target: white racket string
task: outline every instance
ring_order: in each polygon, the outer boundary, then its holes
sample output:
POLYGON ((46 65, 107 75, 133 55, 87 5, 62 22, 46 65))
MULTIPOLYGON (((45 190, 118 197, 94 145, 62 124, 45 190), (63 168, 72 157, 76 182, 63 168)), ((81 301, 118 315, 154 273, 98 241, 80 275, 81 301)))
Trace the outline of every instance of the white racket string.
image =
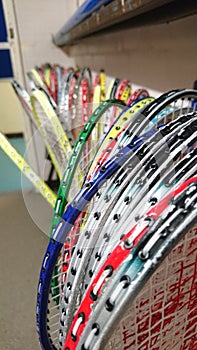
MULTIPOLYGON (((187 261, 182 266, 186 267, 189 259, 191 263, 191 271, 196 265, 196 260, 195 256, 188 255, 188 249, 179 249, 182 246, 189 248, 189 242, 191 243, 194 232, 188 230, 195 223, 197 211, 196 200, 194 200, 192 206, 189 211, 185 211, 184 205, 175 209, 176 213, 174 217, 174 212, 170 208, 167 218, 165 228, 169 231, 170 244, 160 245, 149 259, 143 263, 143 267, 137 266, 135 255, 131 255, 114 275, 113 279, 110 279, 110 283, 101 296, 98 304, 91 316, 91 321, 86 327, 85 331, 80 339, 77 349, 81 348, 84 343, 83 349, 86 349, 88 344, 90 350, 97 346, 104 348, 104 344, 109 340, 109 334, 112 334, 115 325, 114 320, 118 318, 119 326, 117 329, 119 335, 122 330, 127 328, 130 335, 134 331, 133 336, 126 338, 128 347, 129 343, 131 349, 143 347, 148 350, 148 343, 150 349, 153 349, 156 343, 151 342, 155 334, 149 323, 141 324, 141 330, 149 329, 148 338, 140 339, 137 337, 139 344, 131 341, 136 335, 137 327, 133 328, 132 324, 139 325, 140 319, 142 323, 145 313, 147 296, 143 299, 143 291, 138 298, 139 301, 141 295, 141 304, 140 311, 137 307, 135 315, 129 307, 147 280, 147 279, 152 273, 151 269, 161 261, 161 253, 163 257, 165 249, 172 249, 171 244, 172 240, 178 239, 178 236, 188 231, 186 238, 177 246, 162 266, 159 272, 154 275, 149 282, 146 291, 152 301, 151 294, 154 290, 159 297, 157 288, 164 290, 164 294, 160 295, 159 301, 163 295, 162 305, 167 312, 166 297, 166 293, 170 297, 170 291, 169 287, 176 282, 171 271, 175 271, 176 265, 181 266, 186 257, 187 261), (98 337, 91 337, 92 343, 86 343, 87 335, 92 334, 91 330, 96 323, 100 331, 98 337), (126 326, 125 320, 128 320, 129 312, 132 312, 133 321, 126 326), (179 211, 179 218, 185 217, 185 222, 174 220, 179 211), (168 274, 173 280, 167 280, 168 274), (122 320, 122 325, 120 322, 120 317, 122 320), (160 259, 156 260, 160 255, 160 259), (123 305, 125 305, 123 313, 123 305), (160 284, 158 286, 158 279, 160 284), (118 308, 119 313, 116 312, 118 308), (145 281, 145 276, 147 276, 145 281), (162 284, 162 279, 164 284, 162 284)), ((187 301, 184 310, 180 313, 180 308, 172 307, 175 314, 178 318, 177 322, 173 322, 174 318, 168 319, 171 325, 171 329, 168 328, 170 334, 180 333, 182 328, 183 322, 182 317, 186 311, 185 317, 191 318, 188 300, 190 294, 186 294, 187 301)), ((162 350, 164 345, 161 339, 163 336, 163 341, 166 341, 166 348, 170 349, 170 344, 176 344, 176 349, 180 349, 180 344, 184 344, 188 341, 186 332, 186 339, 182 338, 174 341, 172 337, 165 337, 165 333, 156 339, 160 345, 162 350)), ((150 308, 151 304, 149 302, 146 316, 151 321, 152 311, 150 308)), ((191 288, 191 283, 188 279, 184 281, 184 285, 191 288)), ((159 319, 166 319, 169 315, 161 313, 159 319)), ((179 275, 178 270, 176 270, 175 277, 181 278, 180 283, 183 277, 179 275)), ((161 241, 165 239, 167 235, 163 235, 157 238, 161 241)), ((109 343, 114 344, 114 336, 109 343)), ((159 305, 157 300, 154 306, 159 305)), ((116 348, 121 349, 121 344, 116 348)), ((164 330, 164 322, 161 329, 164 330)), ((175 288, 174 291, 179 292, 175 288)), ((161 307, 157 310, 162 310, 161 307)), ((176 197, 174 203, 176 204, 176 197)), ((191 335, 189 337, 191 342, 191 335)), ((190 251, 193 245, 190 247, 190 251)), ((140 247, 137 251, 140 251, 140 247)), ((174 246, 176 241, 174 241, 174 246)))
MULTIPOLYGON (((88 261, 91 257, 96 265, 100 260, 102 255, 97 250, 96 254, 91 254, 92 250, 95 245, 95 240, 89 240, 91 244, 87 245, 85 236, 79 241, 77 246, 75 252, 80 252, 81 254, 74 253, 72 260, 74 262, 70 264, 70 266, 67 277, 67 281, 69 281, 69 286, 73 286, 73 289, 69 288, 65 296, 65 300, 69 300, 69 304, 66 304, 68 308, 73 309, 74 313, 74 307, 73 303, 69 297, 72 293, 72 298, 76 297, 76 291, 80 290, 77 286, 81 285, 82 279, 84 273, 81 271, 88 267, 87 266, 88 261), (76 276, 76 272, 73 277, 72 270, 77 271, 78 279, 76 276), (79 266, 77 266, 77 261, 81 262, 79 266), (85 240, 85 244, 84 246, 83 240, 85 240), (76 279, 74 284, 73 279, 76 279), (80 255, 83 255, 82 259, 80 255)), ((114 219, 118 221, 117 218, 117 210, 113 212, 113 202, 111 201, 108 205, 108 211, 105 206, 106 204, 105 202, 100 205, 100 208, 96 207, 93 212, 90 216, 84 229, 84 232, 88 232, 85 230, 88 230, 89 234, 95 239, 94 232, 94 225, 96 225, 98 231, 98 237, 100 234, 102 238, 101 232, 102 228, 105 233, 107 243, 110 237, 106 232, 108 232, 110 225, 114 219), (105 220, 109 215, 109 217, 105 226, 103 221, 99 221, 100 217, 103 217, 104 214, 105 220)), ((89 277, 92 277, 92 270, 89 270, 89 277)), ((125 200, 122 205, 125 210, 125 200)), ((120 198, 117 205, 120 205, 120 198)), ((101 196, 104 197, 107 195, 105 194, 101 196)), ((67 316, 67 324, 69 322, 67 316)), ((111 231, 113 232, 113 226, 111 231)), ((69 326, 65 327, 68 329, 69 326)), ((64 304, 64 308, 66 307, 64 304)))

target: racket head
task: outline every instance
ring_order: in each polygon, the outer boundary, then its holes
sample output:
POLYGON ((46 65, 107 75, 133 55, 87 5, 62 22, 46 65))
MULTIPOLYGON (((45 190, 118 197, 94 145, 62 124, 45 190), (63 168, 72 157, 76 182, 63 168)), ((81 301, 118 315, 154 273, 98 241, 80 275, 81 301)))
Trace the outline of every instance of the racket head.
MULTIPOLYGON (((63 247, 63 243, 68 232, 69 232, 75 221, 84 207, 91 199, 97 192, 101 185, 104 185, 108 178, 113 173, 120 167, 127 157, 127 155, 123 155, 121 161, 118 156, 118 161, 114 161, 105 172, 101 171, 99 178, 98 175, 92 180, 91 185, 88 186, 86 185, 77 196, 73 199, 72 203, 68 206, 63 218, 59 223, 52 238, 49 243, 42 265, 38 287, 37 312, 37 321, 39 329, 40 340, 44 347, 54 348, 54 343, 50 336, 49 332, 47 329, 47 312, 51 310, 49 310, 48 300, 52 276, 55 269, 55 266, 58 261, 58 257, 61 256, 60 260, 65 258, 64 252, 62 251, 63 255, 60 255, 61 250, 63 247), (72 210, 72 220, 70 216, 72 210), (68 216, 68 222, 67 219, 67 214, 68 216)), ((56 302, 56 298, 53 301, 53 310, 56 310, 56 315, 52 316, 59 318, 59 310, 57 314, 57 308, 59 307, 56 302)), ((59 265, 62 266, 62 260, 59 265)))
POLYGON ((85 67, 79 72, 76 83, 73 90, 72 101, 71 114, 72 112, 72 130, 75 140, 76 140, 81 129, 81 108, 82 110, 82 114, 84 113, 84 109, 89 109, 89 105, 91 102, 92 79, 92 77, 91 70, 87 67, 85 67), (86 89, 83 88, 82 83, 86 81, 86 89), (84 96, 85 93, 85 98, 84 96))
POLYGON ((77 79, 77 73, 73 70, 68 70, 64 76, 63 74, 62 83, 62 88, 60 102, 58 108, 59 109, 58 114, 62 121, 62 122, 65 121, 65 127, 70 131, 72 131, 72 115, 75 111, 74 109, 74 112, 72 108, 73 94, 74 86, 75 86, 77 79))
POLYGON ((96 153, 99 146, 95 139, 91 137, 94 131, 94 130, 101 119, 107 110, 115 106, 123 109, 125 104, 118 100, 108 100, 99 105, 97 108, 92 114, 86 123, 81 131, 75 144, 70 157, 66 166, 58 191, 56 203, 52 221, 52 229, 51 233, 56 228, 59 221, 65 210, 66 205, 69 200, 69 193, 72 186, 71 194, 70 198, 74 198, 74 197, 84 182, 85 177, 87 172, 86 170, 89 165, 89 160, 84 157, 88 154, 83 154, 86 143, 90 141, 91 154, 96 153), (73 185, 73 180, 75 176, 76 169, 78 166, 82 171, 83 177, 80 182, 78 186, 73 185))
MULTIPOLYGON (((92 194, 93 193, 92 191, 94 187, 96 191, 95 193, 97 192, 99 187, 99 183, 104 183, 106 179, 105 176, 107 176, 110 167, 110 174, 112 174, 111 171, 116 171, 115 169, 119 168, 119 166, 124 163, 120 163, 124 160, 125 161, 124 155, 124 151, 122 155, 122 152, 121 155, 121 162, 119 158, 118 163, 114 162, 113 166, 112 163, 108 163, 109 167, 107 166, 105 170, 103 167, 103 173, 102 175, 102 171, 98 173, 96 177, 93 179, 100 181, 96 185, 96 181, 93 186, 91 181, 91 188, 90 193, 87 188, 79 195, 79 197, 77 196, 68 208, 67 210, 68 218, 65 214, 64 219, 67 227, 66 231, 65 228, 65 223, 63 222, 60 223, 55 235, 54 238, 60 240, 64 241, 67 228, 69 231, 71 229, 70 228, 73 224, 82 207, 89 201, 92 194), (75 212, 75 218, 74 216, 72 211, 72 207, 75 207, 78 211, 79 212, 75 212), (72 216, 72 220, 70 222, 70 220, 72 216), (82 195, 81 199, 80 201, 80 195, 81 197, 82 195), (71 216, 71 211, 73 214, 71 216), (68 219, 69 221, 66 220, 68 219), (91 195, 90 194, 91 191, 91 195)), ((50 261, 49 256, 53 256, 54 258, 54 254, 57 254, 55 258, 57 261, 57 258, 62 247, 62 245, 60 244, 56 244, 55 249, 55 253, 50 252, 50 253, 47 257, 47 253, 45 257, 46 258, 50 265, 51 263, 51 259, 50 261)), ((52 271, 49 273, 50 268, 51 270, 51 265, 49 266, 47 267, 49 275, 52 271)), ((38 300, 39 304, 38 310, 40 307, 40 299, 39 302, 38 300)))
MULTIPOLYGON (((84 148, 85 144, 90 136, 96 124, 102 117, 107 109, 117 106, 124 109, 124 103, 116 100, 111 101, 106 101, 98 107, 89 119, 84 128, 79 136, 74 148, 72 155, 69 160, 61 182, 57 196, 54 213, 53 215, 51 232, 53 232, 53 237, 57 229, 59 231, 58 224, 60 224, 61 226, 60 219, 65 209, 71 184, 72 183, 76 168, 84 148)), ((56 276, 53 275, 54 285, 51 281, 53 271, 56 271, 55 265, 57 264, 57 272, 62 266, 62 261, 58 261, 58 252, 54 259, 50 260, 50 262, 53 266, 51 272, 51 276, 47 275, 44 267, 41 272, 40 279, 38 287, 38 303, 39 307, 37 309, 38 324, 41 340, 44 347, 51 344, 47 329, 48 324, 45 316, 47 311, 48 306, 48 302, 50 287, 60 289, 57 281, 56 280, 56 276), (42 293, 44 288, 45 291, 44 294, 42 293), (58 268, 59 263, 60 263, 60 267, 58 268)), ((55 289, 51 291, 51 295, 54 296, 51 301, 51 305, 53 304, 54 309, 48 318, 50 319, 50 317, 58 318, 57 311, 57 302, 58 296, 55 289)), ((55 242, 55 245, 52 244, 52 249, 61 249, 55 242)), ((52 236, 51 242, 53 242, 53 238, 52 236)))
MULTIPOLYGON (((130 231, 123 237, 121 239, 119 243, 108 257, 97 274, 94 277, 89 285, 85 295, 76 313, 63 348, 73 349, 74 348, 80 348, 78 345, 82 334, 87 324, 91 314, 93 314, 95 308, 94 304, 96 305, 99 301, 99 297, 101 297, 102 293, 105 293, 105 289, 102 291, 105 285, 109 285, 110 280, 118 267, 120 267, 138 243, 142 236, 143 237, 150 227, 162 214, 169 204, 169 199, 180 193, 180 189, 176 190, 170 191, 167 196, 160 201, 156 206, 152 207, 130 231), (136 239, 133 244, 127 244, 127 238, 133 236, 135 233, 136 239)), ((188 180, 179 187, 183 190, 190 184, 194 182, 197 178, 193 178, 188 180)), ((134 319, 130 318, 134 324, 137 320, 136 314, 139 310, 137 308, 134 319)), ((119 341, 120 343, 120 349, 124 343, 123 338, 120 337, 119 341)), ((109 345, 115 345, 114 339, 109 345)), ((148 327, 150 325, 145 322, 144 326, 148 327)), ((133 328, 128 331, 132 333, 133 328)), ((142 346, 141 342, 139 346, 142 346)), ((117 328, 119 332, 118 326, 117 328)))
MULTIPOLYGON (((131 84, 129 80, 122 80, 119 85, 116 95, 116 98, 120 99, 125 102, 126 105, 127 103, 127 102, 131 93, 131 84)), ((139 97, 137 97, 133 99, 133 101, 137 99, 139 97)))
POLYGON ((37 127, 37 126, 34 119, 32 109, 30 100, 30 96, 26 90, 15 80, 13 79, 11 82, 11 84, 22 106, 25 112, 34 126, 37 127))
POLYGON ((148 91, 145 89, 139 88, 141 89, 138 89, 133 92, 132 93, 127 101, 127 105, 129 105, 135 101, 137 99, 145 98, 150 96, 148 91))
MULTIPOLYGON (((111 252, 110 250, 117 243, 119 239, 118 237, 111 240, 109 227, 111 224, 111 232, 118 232, 125 223, 126 219, 132 215, 132 212, 128 214, 128 201, 126 201, 127 196, 123 191, 121 187, 118 194, 116 189, 116 196, 122 193, 122 209, 117 209, 117 206, 113 207, 116 202, 116 197, 113 198, 113 202, 106 199, 105 193, 100 196, 99 201, 103 198, 102 204, 93 207, 93 215, 90 215, 86 224, 82 231, 80 233, 81 240, 78 241, 75 251, 71 260, 66 280, 69 285, 69 288, 65 288, 64 295, 64 300, 70 300, 63 304, 64 311, 69 307, 74 311, 76 306, 76 300, 80 300, 79 292, 83 293, 81 289, 83 284, 88 285, 95 271, 95 262, 98 266, 111 252), (121 210, 126 210, 127 207, 127 212, 124 217, 121 218, 121 210), (76 275, 72 276, 72 270, 77 271, 76 275), (100 242, 97 241, 96 235, 101 238, 100 242), (90 234, 86 238, 86 231, 90 234), (82 259, 78 252, 81 251, 82 259), (89 275, 89 280, 85 277, 89 275), (116 225, 119 221, 119 226, 116 225), (79 280, 83 278, 84 281, 79 280), (113 221, 115 225, 112 225, 113 221), (75 306, 72 304, 75 303, 75 306), (110 248, 109 250, 108 244, 110 248)), ((68 315, 71 315, 71 309, 61 321, 67 320, 68 323, 68 315)), ((126 228, 129 228, 129 220, 127 220, 126 228)), ((140 199, 139 196, 136 200, 136 206, 140 199)), ((120 181, 121 176, 117 174, 118 181, 120 181)), ((127 187, 130 181, 130 177, 127 180, 127 187)), ((118 187, 121 183, 117 186, 115 181, 114 188, 118 187)), ((142 199, 145 195, 145 191, 141 197, 142 199)), ((126 231, 121 231, 123 236, 126 231)), ((121 198, 118 198, 118 207, 120 200, 121 198)), ((132 203, 135 208, 135 203, 132 203)), ((63 328, 66 328, 65 323, 63 328)), ((131 178, 134 177, 132 174, 131 178)))
MULTIPOLYGON (((115 345, 118 350, 125 346, 132 349, 156 349, 171 349, 173 345, 177 349, 188 349, 188 343, 191 349, 195 349, 197 339, 195 335, 194 328, 192 322, 195 313, 196 287, 195 283, 196 277, 196 257, 197 249, 195 236, 197 217, 196 204, 196 195, 193 191, 194 196, 192 208, 184 213, 186 219, 184 223, 182 221, 183 217, 182 215, 187 201, 183 200, 182 193, 177 195, 167 207, 172 218, 174 214, 170 208, 172 202, 178 211, 179 222, 171 220, 170 227, 166 220, 167 227, 173 228, 168 234, 166 240, 162 237, 166 244, 163 242, 158 246, 150 258, 149 263, 143 262, 144 266, 141 270, 138 262, 139 252, 143 245, 143 240, 147 239, 149 229, 138 244, 130 256, 110 280, 97 303, 91 318, 78 344, 75 348, 79 349, 94 348, 108 348, 115 345), (95 335, 94 328, 95 324, 99 326, 99 332, 95 335), (115 304, 112 305, 113 294, 116 295, 115 304), (191 278, 188 278, 188 273, 190 273, 191 278), (180 287, 183 292, 180 294, 180 287), (109 343, 110 334, 112 337, 109 343), (119 294, 115 293, 118 289, 119 294), (185 321, 187 325, 185 328, 185 321)), ((192 192, 196 187, 195 183, 191 182, 187 192, 186 197, 191 199, 192 192)), ((153 231, 149 237, 153 237, 153 231)))
POLYGON ((123 132, 125 127, 129 122, 129 121, 132 122, 132 117, 140 110, 142 111, 145 107, 147 105, 153 101, 154 100, 153 98, 149 98, 149 99, 142 101, 137 102, 129 109, 126 107, 118 116, 114 122, 114 124, 110 127, 108 131, 104 136, 97 152, 93 159, 89 170, 88 171, 87 179, 88 179, 94 174, 95 174, 108 158, 110 156, 115 152, 115 147, 119 138, 119 136, 123 132))
POLYGON ((47 150, 55 167, 56 171, 60 178, 61 178, 67 160, 70 154, 72 149, 68 138, 64 131, 60 122, 46 95, 39 89, 32 90, 31 100, 32 108, 34 116, 44 140, 47 150))
MULTIPOLYGON (((196 90, 174 90, 169 92, 162 95, 154 101, 152 101, 149 105, 138 111, 134 109, 140 106, 140 102, 146 104, 147 99, 140 101, 135 105, 123 113, 120 117, 119 122, 123 119, 124 120, 126 114, 134 111, 131 124, 128 121, 128 116, 125 122, 124 132, 120 138, 114 138, 114 145, 112 155, 116 150, 125 146, 133 137, 138 137, 143 130, 149 131, 151 127, 161 125, 162 123, 166 123, 175 118, 179 115, 183 114, 183 108, 185 103, 186 109, 185 114, 191 110, 195 110, 195 107, 191 109, 192 100, 195 101, 196 99, 196 90), (169 108, 171 113, 171 118, 169 115, 169 108)), ((95 159, 92 164, 93 168, 95 167, 95 159)), ((105 139, 101 146, 101 150, 104 145, 105 139)))

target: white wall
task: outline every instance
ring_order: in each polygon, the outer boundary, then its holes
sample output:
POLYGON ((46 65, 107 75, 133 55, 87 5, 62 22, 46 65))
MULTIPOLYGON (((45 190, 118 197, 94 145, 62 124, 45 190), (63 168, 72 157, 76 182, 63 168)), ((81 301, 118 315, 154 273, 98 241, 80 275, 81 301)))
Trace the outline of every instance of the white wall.
MULTIPOLYGON (((104 68, 109 76, 116 76, 122 78, 128 78, 135 84, 150 88, 155 90, 164 91, 175 88, 192 87, 193 81, 197 79, 197 15, 195 15, 166 24, 147 26, 143 28, 136 28, 108 34, 95 36, 81 40, 79 44, 65 49, 70 55, 70 57, 74 57, 77 64, 81 66, 85 65, 89 65, 91 69, 98 71, 99 68, 104 68)), ((60 29, 63 23, 60 23, 60 29)))
POLYGON ((16 133, 20 133, 23 129, 24 125, 23 126, 22 110, 18 100, 9 81, 3 80, 4 81, 0 81, 0 131, 1 131, 6 134, 16 133))
POLYGON ((72 13, 75 9, 75 2, 63 0, 53 1, 55 0, 36 0, 32 1, 22 0, 15 0, 15 6, 22 54, 23 63, 25 72, 37 65, 47 62, 54 63, 59 63, 65 66, 73 65, 73 59, 64 55, 61 51, 54 46, 51 39, 53 34, 58 30, 60 26, 66 19, 68 13, 72 13))

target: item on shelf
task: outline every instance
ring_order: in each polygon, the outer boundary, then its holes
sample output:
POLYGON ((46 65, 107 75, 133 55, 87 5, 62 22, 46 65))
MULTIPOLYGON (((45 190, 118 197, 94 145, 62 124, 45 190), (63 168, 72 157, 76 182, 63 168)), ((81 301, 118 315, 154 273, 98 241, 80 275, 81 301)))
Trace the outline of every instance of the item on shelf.
POLYGON ((57 173, 60 179, 61 179, 65 166, 72 149, 70 142, 66 134, 63 129, 61 124, 57 116, 46 95, 39 89, 33 89, 31 96, 31 102, 33 113, 39 129, 44 141, 48 152, 53 163, 57 173))
MULTIPOLYGON (((22 106, 25 112, 34 128, 33 130, 41 132, 40 131, 35 120, 33 112, 31 103, 30 96, 26 90, 20 86, 20 85, 17 81, 13 80, 12 79, 11 83, 14 90, 17 95, 22 106)), ((55 183, 59 184, 59 180, 54 180, 54 176, 55 169, 49 154, 47 154, 47 159, 49 159, 51 163, 51 168, 47 179, 46 182, 54 191, 55 189, 55 183)), ((39 158, 38 155, 38 151, 35 145, 35 142, 34 135, 32 135, 32 139, 36 156, 37 160, 39 158)), ((54 101, 52 101, 50 95, 43 88, 39 87, 39 89, 43 91, 47 96, 54 107, 54 101)), ((36 89, 35 83, 29 78, 30 85, 32 90, 36 89)))
MULTIPOLYGON (((130 104, 117 117, 111 127, 109 122, 107 134, 101 136, 105 139, 97 145, 97 153, 86 164, 86 172, 83 177, 84 185, 77 195, 75 187, 72 201, 67 205, 66 212, 62 215, 66 205, 68 192, 74 183, 69 182, 66 189, 64 180, 72 176, 74 168, 69 165, 75 160, 80 168, 83 163, 82 149, 87 156, 87 150, 80 139, 88 129, 92 131, 99 109, 87 121, 75 147, 80 150, 76 157, 74 151, 67 168, 58 193, 53 221, 54 230, 43 260, 38 287, 37 310, 37 323, 41 347, 46 350, 63 349, 86 349, 103 348, 107 340, 110 347, 114 347, 115 342, 120 350, 129 337, 120 338, 132 330, 127 327, 125 311, 146 282, 152 275, 155 269, 166 255, 168 255, 181 237, 188 237, 187 230, 196 224, 196 178, 190 179, 197 172, 196 157, 197 125, 196 103, 197 95, 196 90, 175 90, 165 94, 154 100, 147 96, 147 92, 143 90, 136 92, 131 99, 130 104), (140 99, 134 102, 132 100, 135 96, 140 99), (118 319, 121 329, 116 328, 118 319), (97 311, 92 313, 92 306, 97 311), (150 251, 150 256, 144 254, 150 251), (186 226, 182 223, 186 219, 186 226), (104 311, 105 318, 101 318, 104 311), (115 330, 116 337, 112 334, 115 330), (167 200, 172 197, 171 202, 167 200)), ((197 339, 182 334, 182 348, 187 349, 186 344, 196 345, 197 339)), ((157 335, 153 329, 148 339, 147 349, 153 349, 150 342, 157 335)), ((134 348, 142 346, 145 342, 142 334, 138 344, 133 343, 134 348)), ((139 324, 140 314, 132 319, 134 327, 139 324)), ((193 311, 195 306, 187 304, 186 314, 193 311)), ((192 292, 192 284, 187 280, 184 285, 192 292)), ((193 240, 195 230, 189 232, 189 239, 193 240)), ((185 248, 180 259, 187 258, 185 248)), ((176 315, 176 310, 172 310, 171 317, 176 315)), ((164 333, 160 343, 166 341, 164 333)), ((157 304, 158 312, 163 305, 157 304)), ((169 342, 174 343, 171 335, 169 342)), ((191 265, 195 266, 195 258, 191 265)), ((165 333, 164 324, 161 328, 165 333)), ((175 329, 180 330, 180 325, 175 329)), ((77 178, 76 172, 73 177, 77 178)), ((173 260, 173 250, 171 254, 173 260)))
MULTIPOLYGON (((106 99, 111 98, 116 98, 122 100, 123 100, 126 104, 131 91, 131 89, 130 84, 128 80, 125 80, 121 81, 120 79, 116 78, 117 79, 113 79, 110 84, 106 95, 106 99)), ((114 123, 114 120, 116 115, 116 111, 114 110, 112 111, 107 113, 105 118, 104 123, 101 127, 100 133, 104 135, 108 132, 109 127, 114 123)))
POLYGON ((89 115, 88 108, 90 107, 88 106, 91 102, 92 77, 91 70, 87 67, 85 67, 78 72, 78 75, 73 89, 71 111, 71 127, 75 140, 76 140, 81 128, 84 124, 84 117, 82 120, 82 115, 86 115, 86 121, 89 115))
POLYGON ((36 129, 37 129, 37 125, 33 115, 33 113, 30 98, 30 96, 27 91, 23 88, 22 87, 16 80, 12 80, 11 83, 14 90, 25 112, 31 122, 36 129))
MULTIPOLYGON (((72 99, 74 86, 76 82, 77 78, 77 75, 75 71, 70 69, 62 78, 62 86, 61 90, 59 94, 60 95, 60 99, 57 111, 57 113, 59 117, 65 131, 67 134, 68 132, 72 133, 71 119, 71 115, 72 99)), ((73 139, 74 141, 74 136, 73 139)))
MULTIPOLYGON (((51 167, 47 183, 54 189, 58 180, 54 180, 54 172, 58 173, 59 179, 62 175, 62 172, 64 168, 65 160, 71 150, 70 146, 74 146, 73 132, 75 137, 90 115, 95 106, 93 105, 92 100, 94 94, 94 102, 100 103, 102 98, 101 93, 104 94, 105 84, 105 74, 102 69, 96 83, 100 88, 99 95, 93 88, 91 92, 91 72, 88 67, 81 70, 71 68, 65 69, 58 65, 51 65, 48 63, 39 67, 37 66, 27 73, 28 80, 31 90, 32 95, 31 100, 29 94, 15 80, 11 83, 25 111, 34 127, 40 132, 44 140, 47 150, 47 157, 51 162, 51 167), (71 128, 75 126, 77 126, 74 131, 71 128), (57 105, 58 100, 60 100, 60 105, 57 105), (61 126, 61 125, 64 127, 64 133, 61 126), (56 118, 59 117, 60 122, 56 118), (65 154, 65 149, 68 151, 65 154)), ((101 133, 98 129, 94 136, 94 142, 98 144, 98 138, 103 138, 101 133)), ((86 147, 86 153, 90 153, 90 142, 86 147)))
POLYGON ((149 94, 147 90, 145 89, 138 89, 136 90, 132 93, 127 101, 127 105, 129 105, 134 101, 137 99, 142 99, 150 96, 149 95, 149 94))

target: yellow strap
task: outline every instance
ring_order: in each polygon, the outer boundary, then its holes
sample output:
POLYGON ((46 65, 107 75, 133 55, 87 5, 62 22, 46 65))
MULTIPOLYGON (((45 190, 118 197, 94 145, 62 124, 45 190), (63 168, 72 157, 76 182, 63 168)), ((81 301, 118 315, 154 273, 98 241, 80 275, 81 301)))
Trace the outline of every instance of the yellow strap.
POLYGON ((31 69, 31 70, 30 72, 34 79, 34 81, 36 81, 40 87, 41 86, 42 88, 46 88, 44 83, 42 79, 36 69, 31 69))
POLYGON ((50 87, 50 73, 51 69, 49 68, 45 68, 44 71, 44 75, 47 86, 50 87))
POLYGON ((100 83, 101 91, 100 98, 100 102, 104 102, 106 99, 106 75, 104 71, 101 71, 100 74, 100 83))
POLYGON ((124 90, 122 95, 120 99, 126 104, 128 100, 129 96, 130 98, 131 92, 131 86, 129 85, 127 85, 124 90))
POLYGON ((110 99, 111 92, 115 81, 117 79, 112 79, 110 82, 110 84, 107 91, 106 98, 107 100, 110 99))
POLYGON ((8 156, 16 165, 20 170, 29 180, 40 193, 48 202, 53 208, 55 206, 56 196, 55 194, 45 183, 34 171, 30 166, 25 160, 15 149, 9 142, 4 135, 0 132, 0 146, 3 150, 8 156))
MULTIPOLYGON (((93 158, 95 154, 96 148, 98 144, 99 136, 99 130, 100 122, 97 122, 95 126, 93 130, 92 129, 91 140, 90 160, 93 159, 93 158)), ((101 90, 101 86, 99 85, 97 85, 94 90, 93 101, 93 106, 92 111, 94 112, 99 105, 100 103, 101 90)))
POLYGON ((96 85, 94 89, 93 100, 93 106, 92 110, 94 113, 94 110, 98 107, 100 103, 101 87, 100 85, 96 85))

